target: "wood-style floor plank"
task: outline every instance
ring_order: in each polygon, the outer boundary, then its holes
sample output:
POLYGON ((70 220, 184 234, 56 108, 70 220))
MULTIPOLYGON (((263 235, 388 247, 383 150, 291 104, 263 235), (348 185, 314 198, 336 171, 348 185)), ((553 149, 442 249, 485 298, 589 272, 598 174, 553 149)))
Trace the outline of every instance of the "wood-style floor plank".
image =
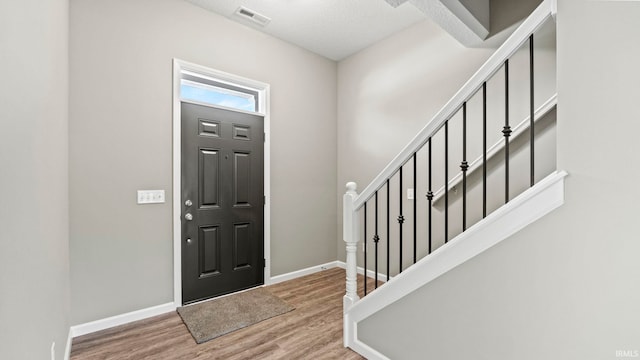
MULTIPOLYGON (((358 354, 343 347, 342 316, 342 299, 345 289, 345 271, 339 267, 277 284, 267 287, 271 292, 297 308, 292 311, 201 344, 196 343, 178 315, 174 312, 79 337, 73 339, 71 356, 71 360, 101 360, 105 359, 132 360, 150 359, 159 360, 203 360, 218 359, 233 360, 256 359, 364 359, 358 354)), ((358 291, 362 297, 363 278, 359 275, 358 291)), ((374 280, 368 279, 368 289, 373 289, 374 280)))

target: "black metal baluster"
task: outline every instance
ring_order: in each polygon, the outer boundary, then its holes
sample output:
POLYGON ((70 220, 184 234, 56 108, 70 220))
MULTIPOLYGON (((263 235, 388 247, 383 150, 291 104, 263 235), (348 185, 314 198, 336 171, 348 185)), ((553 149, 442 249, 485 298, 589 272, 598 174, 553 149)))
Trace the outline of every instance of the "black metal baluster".
POLYGON ((432 203, 434 195, 432 191, 432 140, 433 139, 429 138, 428 143, 428 190, 427 194, 428 204, 428 253, 430 254, 432 251, 432 203))
POLYGON ((416 195, 417 191, 417 156, 414 151, 413 158, 413 190, 414 194, 413 199, 413 263, 415 264, 417 261, 417 216, 416 218, 417 210, 417 199, 416 195))
POLYGON ((375 264, 374 271, 375 269, 374 279, 375 283, 373 288, 377 289, 378 285, 378 255, 379 251, 378 246, 379 239, 378 232, 378 191, 376 191, 375 196, 375 234, 373 238, 373 239, 375 246, 375 264))
POLYGON ((402 197, 403 193, 403 165, 399 169, 399 193, 398 195, 399 215, 397 219, 399 224, 399 273, 403 272, 402 271, 403 251, 403 224, 404 222, 402 197))
POLYGON ((368 281, 367 272, 367 242, 366 244, 367 236, 367 202, 365 202, 363 207, 364 209, 364 232, 363 241, 364 263, 364 296, 368 295, 367 294, 367 279, 368 281))
POLYGON ((463 127, 462 150, 462 161, 460 166, 462 173, 462 225, 463 233, 466 229, 466 225, 467 201, 466 195, 467 197, 467 176, 468 164, 466 159, 467 149, 467 104, 465 101, 463 104, 463 127))
POLYGON ((535 158, 534 143, 534 122, 535 124, 534 117, 534 75, 534 43, 533 34, 531 34, 529 39, 530 67, 530 186, 533 186, 535 182, 535 167, 534 162, 535 158))
POLYGON ((483 183, 483 218, 487 217, 486 216, 487 210, 487 105, 486 86, 486 82, 484 82, 482 87, 483 91, 483 183))
POLYGON ((509 138, 512 131, 509 125, 509 60, 507 59, 504 64, 505 76, 505 124, 502 131, 505 139, 505 193, 505 203, 509 202, 509 138))
POLYGON ((444 228, 444 242, 447 243, 448 241, 448 120, 444 124, 445 134, 445 148, 444 171, 444 228))
POLYGON ((387 191, 386 196, 386 201, 387 199, 386 205, 387 215, 386 219, 387 223, 387 244, 386 259, 387 263, 386 270, 386 277, 388 282, 390 278, 390 179, 387 179, 386 184, 387 191))

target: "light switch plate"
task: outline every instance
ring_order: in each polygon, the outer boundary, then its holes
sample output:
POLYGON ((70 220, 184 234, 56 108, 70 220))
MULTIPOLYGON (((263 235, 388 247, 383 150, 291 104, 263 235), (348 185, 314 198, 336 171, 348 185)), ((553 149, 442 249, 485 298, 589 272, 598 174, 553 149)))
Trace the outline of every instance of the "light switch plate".
POLYGON ((137 190, 137 204, 144 204, 165 203, 165 190, 137 190))
POLYGON ((413 188, 409 188, 408 190, 407 188, 407 199, 410 200, 414 200, 414 190, 413 188))

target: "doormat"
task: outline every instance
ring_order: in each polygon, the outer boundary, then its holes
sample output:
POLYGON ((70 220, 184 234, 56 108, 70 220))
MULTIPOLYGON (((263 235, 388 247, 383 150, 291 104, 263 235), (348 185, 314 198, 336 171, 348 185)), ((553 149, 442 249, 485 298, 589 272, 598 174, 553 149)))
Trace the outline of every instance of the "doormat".
POLYGON ((264 288, 257 288, 247 291, 187 306, 179 307, 177 311, 195 340, 199 344, 234 331, 296 309, 264 288))

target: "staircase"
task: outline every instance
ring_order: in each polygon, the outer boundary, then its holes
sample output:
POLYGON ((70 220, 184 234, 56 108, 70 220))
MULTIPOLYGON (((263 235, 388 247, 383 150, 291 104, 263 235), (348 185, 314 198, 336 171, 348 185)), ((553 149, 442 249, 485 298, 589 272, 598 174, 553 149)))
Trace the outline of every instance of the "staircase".
POLYGON ((343 205, 343 237, 346 244, 346 293, 344 297, 344 345, 371 359, 386 359, 384 352, 358 338, 358 323, 507 238, 563 204, 566 172, 555 169, 555 155, 548 152, 551 129, 555 126, 556 93, 546 94, 543 99, 536 99, 536 72, 535 40, 544 27, 554 26, 555 2, 546 0, 539 6, 436 115, 384 169, 358 194, 356 183, 348 183, 343 205), (358 295, 357 273, 365 274, 374 280, 373 285, 363 284, 364 292, 358 295), (526 92, 526 105, 519 101, 526 92))

